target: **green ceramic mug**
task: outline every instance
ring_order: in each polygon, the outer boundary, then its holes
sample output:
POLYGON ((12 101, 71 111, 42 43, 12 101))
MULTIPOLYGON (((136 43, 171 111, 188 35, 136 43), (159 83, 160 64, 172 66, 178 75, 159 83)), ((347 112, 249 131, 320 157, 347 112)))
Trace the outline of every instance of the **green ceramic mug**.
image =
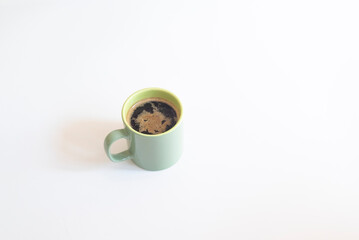
POLYGON ((175 164, 179 159, 182 153, 183 139, 183 111, 182 106, 178 98, 172 93, 166 90, 159 88, 146 88, 133 93, 125 102, 122 109, 122 119, 126 128, 112 131, 106 137, 104 143, 105 152, 112 161, 117 162, 132 159, 135 164, 144 169, 154 171, 168 168, 175 164), (179 115, 176 125, 169 130, 163 133, 155 135, 151 135, 140 133, 133 129, 127 119, 128 112, 134 104, 144 99, 155 97, 162 98, 172 103, 177 108, 179 115), (129 150, 114 154, 110 152, 111 145, 116 141, 123 138, 127 139, 129 144, 129 150))

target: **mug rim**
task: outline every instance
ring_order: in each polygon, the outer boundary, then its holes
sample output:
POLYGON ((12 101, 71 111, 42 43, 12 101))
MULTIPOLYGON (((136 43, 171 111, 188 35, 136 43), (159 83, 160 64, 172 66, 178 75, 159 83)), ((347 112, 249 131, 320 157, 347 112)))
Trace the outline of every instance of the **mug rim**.
POLYGON ((178 97, 176 95, 169 91, 165 89, 156 87, 148 87, 150 88, 146 88, 138 90, 130 95, 125 101, 122 107, 121 113, 122 117, 122 119, 127 129, 128 129, 134 133, 145 137, 159 137, 168 134, 172 132, 179 126, 182 121, 183 113, 183 109, 182 104, 178 97), (166 93, 172 96, 178 102, 179 108, 180 116, 176 124, 169 130, 165 132, 158 134, 153 135, 149 134, 144 134, 139 132, 135 130, 128 124, 127 119, 127 111, 125 114, 125 107, 131 99, 135 97, 135 96, 144 92, 148 92, 150 91, 161 91, 166 93))

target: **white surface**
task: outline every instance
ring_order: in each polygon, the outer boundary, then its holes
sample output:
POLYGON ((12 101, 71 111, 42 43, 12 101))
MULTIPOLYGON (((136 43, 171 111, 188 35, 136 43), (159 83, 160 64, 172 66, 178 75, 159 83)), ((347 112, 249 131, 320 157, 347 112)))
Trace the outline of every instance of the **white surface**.
MULTIPOLYGON (((283 239, 359 239, 359 83, 359 9, 356 1, 190 1, 0 1, 0 160, 0 239, 283 239), (150 172, 138 168, 132 162, 112 163, 106 158, 103 149, 103 139, 110 130, 123 127, 119 111, 127 96, 139 89, 150 86, 163 87, 178 95, 185 107, 185 152, 179 163, 166 171, 150 172)), ((114 149, 125 149, 124 142, 119 142, 114 149)))

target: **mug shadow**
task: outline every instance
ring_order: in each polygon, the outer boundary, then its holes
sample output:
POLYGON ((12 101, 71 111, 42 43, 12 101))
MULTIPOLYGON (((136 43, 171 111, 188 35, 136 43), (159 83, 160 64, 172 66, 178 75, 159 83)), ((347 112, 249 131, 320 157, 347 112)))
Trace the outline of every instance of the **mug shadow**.
MULTIPOLYGON (((95 120, 79 120, 66 123, 61 127, 57 140, 58 141, 56 145, 61 156, 58 162, 61 168, 73 170, 83 170, 96 169, 106 167, 129 170, 138 170, 138 167, 130 160, 117 163, 114 163, 109 160, 105 153, 103 143, 107 134, 113 130, 123 128, 123 123, 95 120)), ((114 152, 120 152, 129 148, 127 142, 122 139, 113 144, 111 151, 114 152)))

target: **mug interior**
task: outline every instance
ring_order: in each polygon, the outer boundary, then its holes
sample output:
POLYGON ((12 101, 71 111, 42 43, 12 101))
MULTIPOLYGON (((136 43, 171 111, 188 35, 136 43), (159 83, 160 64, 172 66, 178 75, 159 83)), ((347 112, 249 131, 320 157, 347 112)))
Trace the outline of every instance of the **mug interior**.
POLYGON ((182 119, 182 106, 178 98, 172 93, 164 89, 158 88, 147 88, 138 91, 129 96, 125 102, 122 109, 122 117, 123 121, 129 130, 133 131, 134 133, 142 135, 148 137, 153 137, 162 135, 172 131, 179 124, 182 119), (133 105, 138 102, 144 99, 148 98, 152 98, 153 97, 159 97, 171 102, 177 109, 179 113, 179 117, 177 122, 175 126, 166 132, 154 135, 150 135, 141 133, 134 130, 128 122, 127 120, 127 116, 128 112, 133 105))

